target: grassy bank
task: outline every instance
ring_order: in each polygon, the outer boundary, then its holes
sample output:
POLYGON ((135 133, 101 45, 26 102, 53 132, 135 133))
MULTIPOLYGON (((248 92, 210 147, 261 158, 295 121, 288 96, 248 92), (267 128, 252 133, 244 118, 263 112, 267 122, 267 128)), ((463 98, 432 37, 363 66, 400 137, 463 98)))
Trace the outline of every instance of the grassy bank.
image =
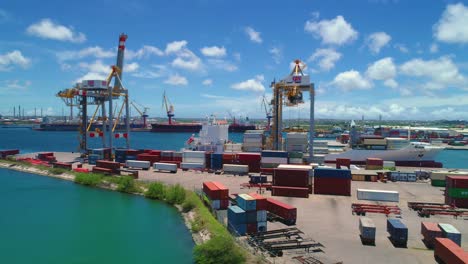
POLYGON ((218 222, 199 197, 195 192, 185 189, 179 185, 166 185, 160 182, 146 183, 134 180, 131 176, 106 176, 102 174, 92 173, 82 173, 61 169, 53 168, 45 166, 35 166, 25 162, 6 160, 2 160, 1 163, 6 164, 12 169, 28 168, 37 170, 38 171, 23 170, 25 171, 70 180, 86 186, 110 189, 126 193, 142 195, 150 199, 162 201, 175 206, 185 214, 190 215, 189 226, 192 233, 204 233, 210 239, 195 246, 193 254, 196 263, 245 263, 248 256, 247 252, 235 243, 234 239, 224 226, 218 222))

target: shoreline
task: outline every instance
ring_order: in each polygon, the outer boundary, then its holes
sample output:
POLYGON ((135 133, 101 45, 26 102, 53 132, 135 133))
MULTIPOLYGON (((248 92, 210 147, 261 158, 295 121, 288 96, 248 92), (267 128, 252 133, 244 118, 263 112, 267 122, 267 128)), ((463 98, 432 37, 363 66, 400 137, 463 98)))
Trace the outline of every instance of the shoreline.
MULTIPOLYGON (((75 176, 71 174, 65 173, 57 174, 53 174, 46 170, 41 169, 33 166, 28 166, 17 164, 5 162, 0 159, 0 168, 5 169, 28 173, 34 174, 40 176, 44 176, 58 179, 67 181, 74 182, 75 176)), ((208 241, 211 236, 207 230, 201 230, 197 233, 192 232, 192 227, 190 222, 194 219, 196 213, 192 211, 185 213, 182 211, 182 207, 179 205, 172 205, 179 213, 182 217, 185 225, 190 233, 193 241, 195 245, 200 245, 208 241)), ((115 186, 106 186, 101 184, 96 186, 96 188, 118 192, 115 186)), ((138 195, 150 200, 157 201, 170 205, 164 201, 151 199, 147 198, 141 193, 127 193, 133 195, 138 195)))

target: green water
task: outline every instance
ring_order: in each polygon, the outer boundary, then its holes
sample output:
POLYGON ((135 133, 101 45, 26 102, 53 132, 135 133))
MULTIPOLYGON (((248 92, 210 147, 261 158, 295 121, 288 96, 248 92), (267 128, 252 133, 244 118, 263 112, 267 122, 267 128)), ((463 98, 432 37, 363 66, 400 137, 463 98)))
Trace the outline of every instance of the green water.
POLYGON ((193 263, 192 250, 194 245, 189 232, 184 226, 182 218, 175 209, 162 203, 136 196, 81 186, 71 182, 19 172, 0 169, 0 263, 109 263, 193 263))

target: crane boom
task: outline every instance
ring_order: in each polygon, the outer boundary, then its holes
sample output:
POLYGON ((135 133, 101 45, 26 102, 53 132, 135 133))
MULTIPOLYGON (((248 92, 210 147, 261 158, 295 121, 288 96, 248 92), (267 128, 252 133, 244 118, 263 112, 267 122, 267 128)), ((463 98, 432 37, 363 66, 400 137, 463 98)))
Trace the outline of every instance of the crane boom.
POLYGON ((168 103, 169 100, 167 98, 166 93, 164 90, 163 97, 163 106, 165 106, 166 111, 168 118, 168 123, 171 124, 172 124, 172 118, 174 115, 174 108, 172 104, 168 103))

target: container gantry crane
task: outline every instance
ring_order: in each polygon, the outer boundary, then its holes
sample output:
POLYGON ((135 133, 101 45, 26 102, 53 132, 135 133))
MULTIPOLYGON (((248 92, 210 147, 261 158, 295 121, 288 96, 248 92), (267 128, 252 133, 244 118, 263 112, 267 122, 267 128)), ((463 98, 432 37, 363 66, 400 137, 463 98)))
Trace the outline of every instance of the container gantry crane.
POLYGON ((264 108, 267 120, 267 124, 266 129, 268 132, 270 129, 271 120, 273 116, 272 115, 272 108, 267 106, 270 105, 267 101, 265 95, 264 95, 262 99, 262 105, 264 108))
POLYGON ((165 107, 168 119, 168 124, 171 125, 172 123, 172 117, 174 117, 174 108, 172 104, 171 104, 166 95, 166 93, 164 90, 163 96, 163 100, 162 105, 163 103, 163 108, 165 107), (167 102, 169 101, 169 103, 167 102))
POLYGON ((307 66, 299 60, 294 60, 294 68, 290 74, 278 82, 273 81, 271 84, 273 91, 273 120, 269 142, 271 148, 275 150, 281 150, 282 134, 282 116, 283 104, 286 106, 295 106, 304 103, 302 92, 309 92, 310 96, 310 108, 309 131, 309 159, 313 159, 313 146, 315 126, 314 121, 314 100, 315 94, 314 83, 310 83, 310 76, 303 73, 303 69, 307 66))

